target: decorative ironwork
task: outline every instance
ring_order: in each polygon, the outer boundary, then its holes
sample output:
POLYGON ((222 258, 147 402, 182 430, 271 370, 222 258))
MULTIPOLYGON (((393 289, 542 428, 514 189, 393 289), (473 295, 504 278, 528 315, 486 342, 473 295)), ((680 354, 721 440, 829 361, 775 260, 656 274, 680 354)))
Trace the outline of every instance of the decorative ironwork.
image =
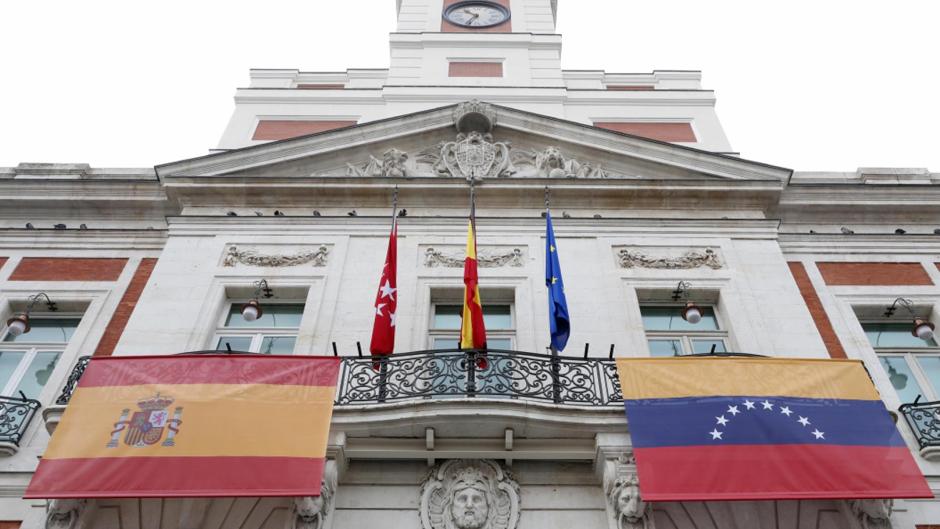
POLYGON ((18 447, 23 435, 35 414, 40 407, 40 402, 34 399, 0 396, 0 442, 12 443, 18 447))
POLYGON ((504 350, 467 350, 444 349, 398 354, 387 358, 355 357, 343 358, 336 405, 388 402, 419 398, 474 397, 542 400, 560 404, 592 406, 621 405, 622 398, 615 363, 610 360, 564 357, 504 350))
POLYGON ((899 411, 904 417, 908 425, 915 436, 919 444, 921 449, 928 447, 940 447, 940 401, 926 402, 916 402, 904 404, 899 407, 899 411))
POLYGON ((91 356, 84 356, 79 358, 68 379, 62 391, 56 401, 56 405, 66 405, 68 404, 77 385, 87 366, 91 356))

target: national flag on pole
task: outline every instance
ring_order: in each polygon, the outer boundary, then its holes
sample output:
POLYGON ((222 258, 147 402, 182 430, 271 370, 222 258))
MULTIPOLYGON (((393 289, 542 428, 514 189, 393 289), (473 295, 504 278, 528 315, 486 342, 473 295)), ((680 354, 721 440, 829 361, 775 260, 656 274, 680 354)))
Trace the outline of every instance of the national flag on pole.
POLYGON ((478 284, 475 220, 472 215, 468 224, 466 254, 463 279, 465 285, 459 346, 461 350, 486 348, 486 335, 481 301, 478 284))
POLYGON ((546 212, 546 272, 545 279, 548 290, 548 297, 551 344, 555 350, 562 351, 566 346, 570 333, 570 321, 557 249, 550 212, 546 212))
POLYGON ((397 286, 396 282, 397 268, 397 222, 393 220, 393 224, 390 235, 386 257, 374 306, 375 314, 370 350, 371 354, 383 356, 391 355, 394 349, 397 302, 397 286))
POLYGON ((98 357, 91 359, 23 497, 29 498, 206 497, 319 496, 340 359, 327 356, 213 355, 98 357))
POLYGON ((848 360, 721 357, 617 359, 617 364, 644 501, 672 501, 903 498, 934 498, 932 493, 860 361, 848 360))

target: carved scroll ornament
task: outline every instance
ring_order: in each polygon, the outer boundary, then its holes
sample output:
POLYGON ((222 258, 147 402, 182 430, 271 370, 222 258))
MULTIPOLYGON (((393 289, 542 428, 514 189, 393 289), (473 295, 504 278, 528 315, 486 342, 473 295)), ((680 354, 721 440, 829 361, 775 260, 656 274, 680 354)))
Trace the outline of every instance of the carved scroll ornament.
POLYGON ((223 263, 224 267, 233 267, 239 264, 261 267, 289 267, 303 265, 309 263, 317 267, 326 266, 329 252, 329 247, 321 246, 316 250, 303 251, 291 254, 263 254, 254 249, 241 249, 234 245, 227 248, 223 263))
MULTIPOLYGON (((513 248, 509 251, 501 252, 481 251, 477 254, 477 265, 482 268, 497 268, 506 266, 515 267, 524 267, 525 253, 522 248, 513 248)), ((465 256, 460 251, 448 252, 429 247, 425 252, 425 266, 431 268, 439 267, 448 268, 462 268, 465 263, 465 256)))
POLYGON ((721 269, 723 266, 716 252, 708 248, 700 251, 690 250, 677 257, 654 257, 636 250, 623 248, 619 250, 618 255, 619 266, 623 268, 677 269, 692 269, 702 267, 707 267, 713 269, 721 269))
POLYGON ((420 518, 423 529, 515 529, 518 523, 520 510, 519 486, 510 473, 502 468, 499 463, 488 460, 449 460, 435 467, 426 478, 421 488, 420 499, 420 518))

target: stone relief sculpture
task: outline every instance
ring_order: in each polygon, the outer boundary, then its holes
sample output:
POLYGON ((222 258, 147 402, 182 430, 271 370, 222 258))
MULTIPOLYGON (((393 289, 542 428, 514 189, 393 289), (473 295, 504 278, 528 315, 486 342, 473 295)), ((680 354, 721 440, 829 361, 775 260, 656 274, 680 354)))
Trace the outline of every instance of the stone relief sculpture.
POLYGON ((692 250, 688 251, 677 257, 652 257, 637 250, 624 248, 618 251, 619 266, 623 268, 679 269, 690 269, 704 267, 720 270, 723 266, 715 250, 708 248, 700 251, 692 250))
POLYGON ((332 514, 333 501, 337 485, 337 470, 335 461, 327 461, 323 476, 320 496, 297 497, 293 499, 291 506, 287 529, 327 529, 329 518, 332 514))
POLYGON ((463 177, 469 180, 487 177, 506 177, 512 174, 509 156, 510 148, 508 144, 499 142, 493 143, 492 135, 488 133, 484 134, 477 131, 473 131, 467 134, 458 134, 456 141, 445 143, 440 154, 441 162, 451 176, 463 177))
POLYGON ((641 500, 638 476, 636 472, 635 461, 631 456, 622 455, 615 461, 607 461, 604 478, 604 490, 608 505, 608 511, 610 515, 611 529, 655 529, 652 514, 652 505, 641 500))
POLYGON ((864 500, 850 500, 849 504, 852 512, 858 521, 861 529, 891 529, 892 526, 890 518, 893 510, 893 500, 887 499, 868 499, 864 500))
POLYGON ((96 509, 96 504, 92 501, 85 499, 56 499, 52 500, 48 500, 46 506, 46 514, 45 529, 82 529, 86 527, 90 527, 90 520, 94 517, 94 513, 96 509))
MULTIPOLYGON (((516 267, 524 267, 525 253, 522 248, 513 248, 507 252, 494 252, 482 250, 478 252, 477 262, 479 267, 486 268, 496 268, 505 266, 516 267)), ((425 258, 424 263, 426 267, 462 268, 464 264, 464 255, 461 251, 448 252, 442 251, 432 247, 428 247, 425 252, 425 258)))
POLYGON ((411 171, 407 168, 407 164, 409 157, 407 153, 396 148, 391 148, 384 152, 381 161, 374 156, 370 155, 368 161, 358 164, 346 163, 346 176, 365 177, 403 177, 408 176, 411 171))
POLYGON ((304 251, 286 255, 268 254, 263 254, 254 249, 241 249, 233 244, 227 248, 223 261, 223 267, 233 267, 239 264, 262 267, 291 267, 310 263, 314 266, 319 267, 326 266, 329 253, 329 247, 322 245, 316 250, 304 251))
POLYGON ((510 473, 502 468, 499 463, 488 460, 449 460, 437 466, 429 473, 421 487, 420 506, 420 518, 423 529, 515 529, 518 523, 520 508, 519 487, 510 473))

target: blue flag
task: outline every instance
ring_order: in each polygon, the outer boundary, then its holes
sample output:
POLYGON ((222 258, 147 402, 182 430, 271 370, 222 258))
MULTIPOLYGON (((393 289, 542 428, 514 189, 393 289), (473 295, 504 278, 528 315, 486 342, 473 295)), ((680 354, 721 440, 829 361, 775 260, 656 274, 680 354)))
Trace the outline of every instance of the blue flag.
POLYGON ((548 289, 549 315, 551 334, 551 344, 556 350, 561 351, 565 348, 570 334, 570 322, 561 271, 550 213, 546 212, 546 285, 548 289))

